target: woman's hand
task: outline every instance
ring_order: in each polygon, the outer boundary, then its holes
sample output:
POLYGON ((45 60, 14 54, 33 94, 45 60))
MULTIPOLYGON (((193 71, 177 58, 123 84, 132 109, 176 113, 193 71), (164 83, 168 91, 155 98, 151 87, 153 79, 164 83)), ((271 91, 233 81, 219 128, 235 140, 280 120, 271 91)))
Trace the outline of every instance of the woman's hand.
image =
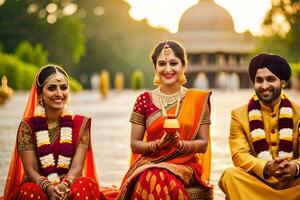
POLYGON ((60 200, 62 199, 62 195, 58 193, 57 188, 56 190, 56 186, 55 186, 52 184, 48 186, 46 190, 46 192, 50 200, 60 200))
POLYGON ((65 184, 59 183, 60 184, 56 185, 57 189, 61 194, 63 200, 65 200, 69 199, 69 194, 70 190, 65 184))
POLYGON ((178 142, 179 144, 179 136, 178 132, 174 134, 167 134, 166 132, 160 140, 159 143, 159 147, 162 149, 168 149, 172 147, 177 145, 178 142))

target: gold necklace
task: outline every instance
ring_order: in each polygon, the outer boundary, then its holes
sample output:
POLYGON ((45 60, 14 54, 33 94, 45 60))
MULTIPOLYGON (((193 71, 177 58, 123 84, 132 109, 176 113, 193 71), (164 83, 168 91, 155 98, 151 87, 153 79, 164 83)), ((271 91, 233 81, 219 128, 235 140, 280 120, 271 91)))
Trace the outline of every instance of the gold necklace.
POLYGON ((162 112, 163 116, 167 116, 166 110, 165 107, 174 103, 177 101, 176 112, 175 111, 175 116, 177 116, 179 110, 180 102, 181 99, 183 95, 183 89, 184 88, 180 87, 179 91, 176 93, 169 95, 165 94, 160 91, 160 88, 157 88, 154 92, 158 95, 161 109, 162 109, 162 112))

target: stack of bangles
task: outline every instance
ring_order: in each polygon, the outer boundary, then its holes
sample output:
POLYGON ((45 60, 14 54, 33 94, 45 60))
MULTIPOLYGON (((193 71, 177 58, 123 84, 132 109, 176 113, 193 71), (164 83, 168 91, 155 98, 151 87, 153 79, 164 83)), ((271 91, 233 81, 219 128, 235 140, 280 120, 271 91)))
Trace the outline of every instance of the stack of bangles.
MULTIPOLYGON (((46 177, 42 176, 39 177, 35 180, 36 184, 40 186, 45 193, 47 191, 47 187, 52 184, 46 177)), ((67 188, 66 192, 67 191, 68 192, 71 190, 69 189, 74 182, 75 179, 70 177, 66 177, 68 178, 64 178, 60 183, 65 185, 67 188)))
POLYGON ((295 177, 299 177, 300 175, 300 164, 298 162, 294 162, 296 163, 296 168, 295 177))
POLYGON ((35 182, 36 182, 36 184, 40 186, 45 193, 46 191, 48 186, 52 184, 46 177, 42 176, 41 176, 37 178, 35 182))
POLYGON ((68 177, 66 178, 65 178, 60 182, 63 184, 68 188, 72 187, 71 186, 74 182, 74 178, 68 177))
POLYGON ((198 144, 196 142, 192 141, 188 141, 180 140, 179 143, 179 147, 176 149, 180 152, 186 154, 192 153, 196 153, 198 148, 198 144))
POLYGON ((149 153, 157 153, 161 148, 159 144, 159 140, 154 140, 156 141, 151 141, 150 144, 149 149, 149 153))

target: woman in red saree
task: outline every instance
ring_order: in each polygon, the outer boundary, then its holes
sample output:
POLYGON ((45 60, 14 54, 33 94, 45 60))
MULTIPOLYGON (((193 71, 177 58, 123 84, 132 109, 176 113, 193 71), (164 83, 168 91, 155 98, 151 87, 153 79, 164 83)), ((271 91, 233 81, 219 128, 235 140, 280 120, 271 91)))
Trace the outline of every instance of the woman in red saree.
POLYGON ((5 187, 3 199, 39 199, 44 200, 49 199, 53 200, 60 199, 100 199, 101 195, 99 191, 98 182, 93 158, 90 134, 91 119, 84 116, 74 115, 67 109, 67 103, 69 91, 68 74, 61 68, 54 65, 49 65, 40 69, 36 76, 27 104, 22 120, 19 126, 15 148, 11 162, 8 176, 5 187))
POLYGON ((210 108, 209 98, 211 93, 207 91, 203 91, 187 89, 182 86, 186 81, 184 74, 187 64, 186 53, 183 47, 178 43, 174 41, 167 41, 159 44, 154 50, 151 58, 154 65, 156 74, 154 82, 159 87, 152 91, 143 93, 138 97, 133 110, 130 121, 132 122, 131 137, 131 148, 133 153, 130 168, 123 179, 118 199, 190 199, 186 189, 191 186, 198 185, 211 189, 211 186, 208 184, 210 172, 210 148, 209 144, 210 108), (180 127, 177 132, 176 129, 166 131, 163 124, 170 118, 178 120, 180 127))

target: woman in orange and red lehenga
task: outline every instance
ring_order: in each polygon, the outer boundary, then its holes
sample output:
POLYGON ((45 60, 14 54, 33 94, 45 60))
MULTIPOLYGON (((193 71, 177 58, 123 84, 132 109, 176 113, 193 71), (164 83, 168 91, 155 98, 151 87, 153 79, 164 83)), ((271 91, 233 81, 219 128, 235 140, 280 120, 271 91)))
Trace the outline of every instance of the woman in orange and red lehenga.
POLYGON ((23 117, 18 129, 16 145, 10 166, 9 173, 6 184, 3 199, 39 199, 43 200, 50 199, 100 199, 101 195, 99 191, 98 183, 93 158, 90 134, 90 128, 91 122, 90 118, 78 115, 72 115, 68 109, 66 104, 68 99, 69 90, 68 75, 62 68, 54 65, 49 65, 40 69, 36 76, 35 82, 32 88, 23 117))
POLYGON ((211 93, 207 91, 203 91, 188 89, 180 86, 186 82, 184 74, 187 64, 186 53, 183 47, 178 43, 174 41, 167 41, 159 44, 155 48, 151 57, 155 68, 156 74, 153 82, 160 87, 152 91, 143 93, 138 97, 133 110, 130 121, 132 122, 131 135, 131 148, 133 153, 131 161, 131 165, 122 182, 118 199, 189 199, 186 187, 197 185, 201 185, 209 190, 213 188, 208 183, 210 172, 210 138, 209 134, 210 120, 210 107, 209 98, 211 93))

